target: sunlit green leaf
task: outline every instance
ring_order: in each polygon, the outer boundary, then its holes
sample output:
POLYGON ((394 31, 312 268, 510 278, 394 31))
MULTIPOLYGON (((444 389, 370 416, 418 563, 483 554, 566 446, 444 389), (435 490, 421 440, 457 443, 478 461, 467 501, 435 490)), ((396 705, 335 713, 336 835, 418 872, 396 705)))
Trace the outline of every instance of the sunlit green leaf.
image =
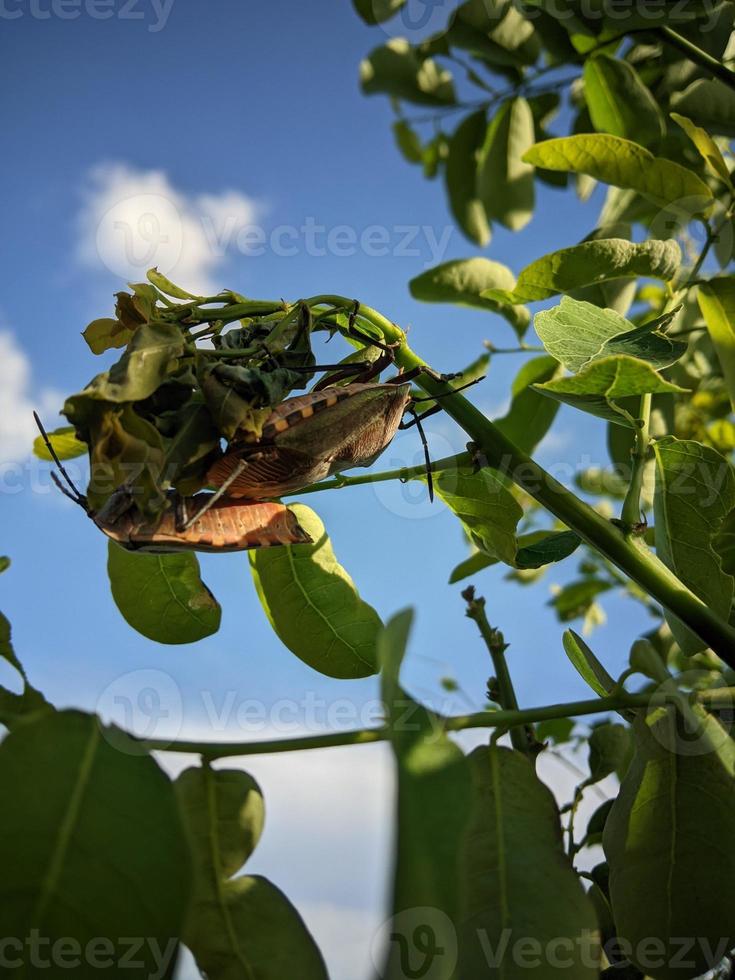
POLYGON ((615 686, 615 681, 600 662, 586 643, 577 633, 570 629, 563 634, 563 643, 564 649, 569 659, 577 671, 594 692, 602 698, 610 695, 615 686))
POLYGON ((668 205, 684 197, 701 198, 701 209, 705 209, 712 202, 712 192, 706 183, 692 171, 681 165, 665 158, 655 157, 647 149, 632 141, 608 134, 580 134, 572 136, 557 138, 538 143, 526 153, 525 158, 528 163, 549 169, 583 173, 618 187, 634 190, 660 205, 668 205))
POLYGON ((113 542, 108 543, 108 573, 113 598, 119 610, 130 626, 148 638, 164 644, 192 643, 218 632, 221 616, 221 607, 201 579, 198 560, 193 553, 151 554, 126 550, 113 542))
POLYGON ((414 103, 430 105, 448 105, 454 103, 455 97, 451 73, 441 67, 431 58, 422 59, 404 38, 393 38, 385 45, 374 50, 360 65, 360 78, 363 91, 367 94, 385 94, 414 103))
MULTIPOLYGON (((0 744, 0 781, 6 799, 13 801, 0 812, 0 929, 5 937, 42 936, 50 950, 57 941, 64 944, 64 966, 70 966, 69 943, 80 949, 72 972, 75 978, 87 980, 100 976, 99 961, 83 954, 106 936, 108 963, 124 974, 124 958, 130 951, 131 941, 123 937, 147 937, 137 947, 138 976, 173 977, 178 943, 190 895, 192 862, 171 783, 153 759, 134 741, 116 729, 104 729, 95 717, 77 712, 48 713, 19 727, 0 744)), ((37 972, 38 961, 32 962, 31 946, 24 949, 19 975, 30 976, 37 972)))
POLYGON ((584 93, 594 127, 599 131, 628 139, 646 146, 656 145, 664 134, 664 120, 658 105, 650 91, 642 81, 635 68, 626 61, 599 52, 584 62, 584 93))
POLYGON ((467 896, 460 938, 461 976, 488 977, 487 952, 492 949, 501 957, 497 975, 509 980, 518 980, 529 975, 528 963, 503 946, 503 935, 532 936, 538 955, 536 969, 551 977, 555 971, 551 951, 563 939, 565 954, 564 976, 574 980, 591 980, 599 974, 596 964, 597 941, 595 913, 564 850, 557 805, 549 789, 539 780, 530 761, 520 753, 495 745, 475 749, 470 756, 475 796, 464 855, 467 896))
POLYGON ((695 715, 702 729, 685 732, 673 708, 658 710, 635 721, 636 755, 605 824, 603 843, 610 870, 610 894, 619 936, 630 944, 633 961, 657 980, 692 980, 715 966, 735 939, 730 911, 735 900, 735 751, 732 740, 716 720, 700 711, 695 715), (682 957, 682 937, 698 937, 687 945, 686 957, 682 957))
POLYGON ((673 111, 671 118, 685 131, 696 147, 712 174, 722 180, 732 189, 733 185, 729 170, 718 145, 706 130, 698 126, 685 116, 673 111))
POLYGON ((485 110, 481 110, 466 117, 450 139, 446 168, 446 187, 451 211, 463 232, 474 242, 483 247, 490 242, 491 232, 484 207, 476 192, 476 186, 479 154, 487 127, 485 110))
POLYGON ((735 410, 735 277, 730 276, 712 279, 698 287, 697 292, 699 305, 717 354, 729 391, 731 403, 735 410))
MULTIPOLYGON (((715 450, 694 441, 666 437, 653 444, 656 457, 655 536, 657 554, 688 588, 705 601, 711 610, 727 621, 732 603, 735 580, 723 570, 720 559, 712 547, 712 540, 727 515, 735 506, 735 475, 730 464, 715 450)), ((673 616, 667 614, 667 620, 679 644, 686 653, 695 653, 706 645, 673 616)))
POLYGON ((673 314, 665 321, 654 320, 638 328, 617 313, 565 296, 557 307, 537 313, 534 319, 534 327, 545 348, 570 371, 577 372, 592 361, 612 355, 626 354, 644 360, 657 369, 668 367, 687 351, 687 342, 672 340, 661 332, 673 314))
POLYGON ((629 396, 647 393, 681 392, 686 390, 667 381, 646 362, 626 355, 616 355, 591 361, 575 375, 537 385, 536 390, 567 404, 618 424, 635 427, 635 419, 617 405, 615 401, 629 396))
POLYGON ((519 335, 524 333, 530 321, 530 315, 525 308, 508 302, 504 297, 515 288, 515 278, 506 266, 482 257, 466 260, 451 260, 422 273, 409 282, 412 297, 427 302, 439 302, 470 306, 499 313, 509 321, 519 335), (483 293, 494 289, 501 291, 501 299, 484 298, 483 293))
POLYGON ((674 240, 659 241, 651 240, 638 244, 622 239, 606 239, 589 241, 546 255, 527 266, 521 271, 514 289, 510 290, 499 285, 490 285, 482 295, 497 302, 523 303, 541 300, 559 293, 567 293, 588 285, 631 276, 643 276, 669 281, 677 274, 681 260, 681 250, 674 240))
POLYGON ((518 522, 523 515, 522 509, 505 485, 489 468, 483 467, 474 473, 467 468, 441 471, 434 476, 434 485, 436 493, 461 521, 468 534, 489 555, 509 564, 514 564, 517 547, 515 533, 518 522))
POLYGON ((376 641, 382 624, 376 611, 361 598, 350 576, 338 562, 323 524, 311 509, 303 505, 292 505, 299 523, 313 539, 313 544, 282 547, 249 552, 250 566, 261 603, 276 633, 289 650, 320 673, 339 678, 365 677, 377 672, 376 641))
POLYGON ((178 286, 165 276, 159 272, 156 267, 147 271, 147 277, 153 285, 163 293, 171 297, 183 300, 200 300, 201 298, 189 292, 178 286))
MULTIPOLYGON (((74 426, 68 426, 59 428, 47 434, 56 455, 62 461, 88 454, 88 445, 76 438, 74 426)), ((33 450, 35 456, 46 461, 52 461, 53 459, 45 444, 44 438, 40 435, 34 439, 33 450)))
POLYGON ((92 352, 98 355, 109 349, 126 347, 134 333, 117 320, 108 318, 101 318, 93 321, 86 327, 83 333, 84 338, 92 352))
POLYGON ((504 103, 498 110, 489 125, 480 153, 480 160, 477 181, 477 195, 482 202, 487 216, 513 230, 521 230, 532 217, 535 198, 533 168, 523 161, 522 156, 534 142, 535 137, 533 116, 526 100, 522 98, 515 98, 504 103))

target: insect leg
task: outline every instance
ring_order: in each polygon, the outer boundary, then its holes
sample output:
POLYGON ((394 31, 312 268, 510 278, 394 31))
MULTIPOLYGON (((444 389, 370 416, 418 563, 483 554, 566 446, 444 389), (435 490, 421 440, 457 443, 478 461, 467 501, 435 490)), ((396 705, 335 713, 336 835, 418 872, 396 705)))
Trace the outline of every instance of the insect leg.
POLYGON ((211 495, 200 509, 182 525, 181 530, 186 531, 209 510, 216 503, 224 496, 229 488, 248 466, 248 462, 244 460, 239 460, 233 470, 220 487, 211 495))

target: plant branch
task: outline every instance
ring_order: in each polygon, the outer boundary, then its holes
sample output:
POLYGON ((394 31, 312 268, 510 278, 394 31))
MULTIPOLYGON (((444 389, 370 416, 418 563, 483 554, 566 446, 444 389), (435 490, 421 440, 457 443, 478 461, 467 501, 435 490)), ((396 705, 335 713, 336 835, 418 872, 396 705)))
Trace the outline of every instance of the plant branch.
MULTIPOLYGON (((422 463, 412 467, 407 467, 350 477, 338 476, 331 480, 311 485, 298 491, 291 492, 283 495, 284 497, 299 496, 328 490, 341 489, 346 487, 386 482, 394 480, 405 482, 414 479, 425 478, 427 470, 426 464, 422 463)), ((472 461, 471 455, 467 452, 432 461, 431 468, 432 473, 448 470, 454 470, 460 467, 470 465, 472 461)))
MULTIPOLYGON (((484 597, 476 597, 474 587, 470 586, 462 592, 462 597, 467 603, 466 615, 477 624, 480 634, 487 647, 493 664, 497 686, 497 702, 504 711, 518 711, 519 707, 505 655, 508 645, 500 631, 491 627, 486 614, 484 597)), ((524 726, 510 728, 511 743, 516 750, 528 755, 533 741, 532 733, 524 726)))
POLYGON ((731 88, 735 89, 735 73, 724 66, 721 62, 670 27, 664 26, 659 29, 660 35, 666 43, 682 52, 692 61, 709 72, 716 78, 723 82, 731 88))
MULTIPOLYGON (((165 751, 200 755, 207 759, 266 754, 368 744, 388 740, 391 733, 386 726, 375 729, 360 729, 283 739, 226 743, 217 743, 171 739, 139 739, 140 745, 150 751, 165 751)), ((461 716, 448 717, 437 715, 437 721, 442 731, 455 732, 478 728, 506 729, 552 719, 605 713, 625 708, 646 708, 658 702, 671 703, 671 696, 657 695, 620 693, 619 695, 564 704, 558 704, 513 711, 504 710, 479 712, 461 716)))

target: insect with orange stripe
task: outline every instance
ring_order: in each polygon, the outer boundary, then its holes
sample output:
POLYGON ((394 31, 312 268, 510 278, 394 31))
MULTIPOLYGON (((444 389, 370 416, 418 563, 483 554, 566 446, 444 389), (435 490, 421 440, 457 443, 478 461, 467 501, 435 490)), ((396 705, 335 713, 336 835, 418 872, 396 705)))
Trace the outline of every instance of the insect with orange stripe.
POLYGON ((292 511, 282 504, 272 502, 246 503, 229 499, 210 501, 211 495, 201 494, 190 497, 175 496, 172 508, 166 511, 152 525, 138 513, 130 488, 122 487, 114 491, 99 511, 91 509, 85 496, 77 489, 60 460, 38 416, 33 413, 47 449, 67 485, 52 471, 52 478, 60 490, 82 508, 87 515, 106 536, 127 550, 162 553, 188 551, 229 552, 281 545, 310 543, 312 539, 299 523, 292 511), (194 520, 189 517, 193 512, 196 516, 194 520))

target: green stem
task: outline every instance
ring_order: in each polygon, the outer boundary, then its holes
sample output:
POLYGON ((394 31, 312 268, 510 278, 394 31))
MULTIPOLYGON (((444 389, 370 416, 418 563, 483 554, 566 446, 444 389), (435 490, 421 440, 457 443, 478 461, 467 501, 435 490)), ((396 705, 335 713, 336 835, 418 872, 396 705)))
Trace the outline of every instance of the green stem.
MULTIPOLYGON (((530 457, 519 449, 487 418, 460 394, 452 394, 451 386, 435 380, 427 374, 421 374, 418 383, 430 395, 442 395, 442 407, 464 430, 477 445, 487 460, 487 464, 506 475, 617 567, 668 610, 679 618, 727 663, 735 669, 735 629, 714 613, 693 593, 634 535, 626 533, 568 490, 530 457)), ((406 370, 430 367, 406 345, 405 335, 397 326, 371 307, 360 305, 360 314, 380 329, 387 343, 400 343, 396 357, 397 363, 406 370)), ((310 299, 310 305, 325 303, 330 305, 347 304, 346 298, 329 295, 310 299)))
MULTIPOLYGON (((284 739, 226 743, 157 739, 139 740, 148 751, 165 751, 200 755, 208 759, 299 751, 366 744, 389 740, 390 732, 387 727, 375 729, 361 729, 284 739)), ((436 716, 443 731, 461 731, 481 728, 508 729, 541 721, 606 713, 624 708, 646 708, 656 703, 657 698, 647 694, 621 694, 616 696, 514 711, 501 710, 480 712, 461 716, 448 717, 436 716)), ((660 697, 662 703, 667 699, 660 697)))
POLYGON ((650 444, 650 419, 652 400, 651 392, 641 395, 640 412, 640 417, 637 421, 638 426, 635 436, 635 442, 632 452, 632 465, 630 483, 622 506, 621 519, 626 531, 631 531, 641 520, 641 493, 650 444))
MULTIPOLYGON (((475 596, 474 587, 470 586, 461 593, 467 604, 466 615, 475 622, 492 660, 497 684, 498 695, 497 700, 502 709, 508 711, 518 711, 519 707, 505 654, 507 647, 502 632, 492 628, 487 618, 484 598, 475 596)), ((521 726, 510 728, 510 737, 513 748, 525 754, 530 754, 532 738, 527 727, 521 726)))
MULTIPOLYGON (((298 491, 282 495, 285 497, 295 496, 348 487, 385 482, 395 480, 406 482, 412 479, 425 478, 427 469, 423 463, 412 467, 407 467, 356 476, 347 477, 339 476, 331 480, 311 485, 298 491)), ((471 465, 473 459, 469 453, 463 453, 432 461, 431 468, 432 473, 448 470, 454 470, 460 467, 471 465)))
POLYGON ((735 74, 714 57, 671 28, 665 26, 660 28, 660 34, 667 43, 684 53, 690 60, 699 65, 728 86, 735 89, 735 74))

